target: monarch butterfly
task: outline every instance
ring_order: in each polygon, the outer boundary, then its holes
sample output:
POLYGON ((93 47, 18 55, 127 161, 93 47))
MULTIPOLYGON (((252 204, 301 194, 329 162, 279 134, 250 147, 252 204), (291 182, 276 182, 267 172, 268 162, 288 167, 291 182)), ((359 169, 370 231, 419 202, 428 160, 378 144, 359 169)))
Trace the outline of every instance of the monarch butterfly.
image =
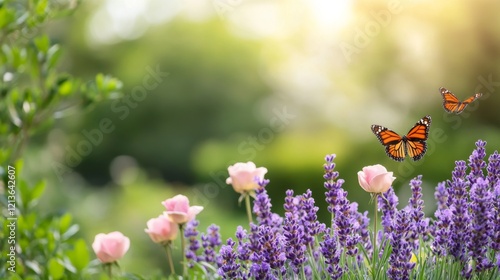
POLYGON ((402 137, 395 132, 385 127, 378 125, 372 125, 371 128, 373 132, 381 143, 386 147, 386 154, 395 161, 403 161, 407 155, 415 161, 420 160, 424 155, 427 149, 427 145, 426 141, 428 137, 429 128, 431 123, 431 117, 428 115, 418 121, 409 131, 406 135, 402 137))
POLYGON ((474 101, 478 98, 482 96, 482 93, 476 93, 462 102, 460 102, 456 96, 445 88, 441 87, 439 90, 443 98, 443 106, 445 110, 449 113, 454 113, 458 114, 462 113, 465 108, 466 108, 468 104, 474 101))

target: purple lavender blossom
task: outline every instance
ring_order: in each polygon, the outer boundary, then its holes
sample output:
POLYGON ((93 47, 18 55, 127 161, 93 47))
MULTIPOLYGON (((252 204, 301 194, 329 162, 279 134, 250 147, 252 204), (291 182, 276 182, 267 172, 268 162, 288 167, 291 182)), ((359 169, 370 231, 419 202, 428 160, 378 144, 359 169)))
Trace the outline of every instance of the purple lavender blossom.
POLYGON ((338 171, 334 171, 335 165, 333 162, 336 156, 335 154, 325 156, 326 163, 324 165, 325 173, 323 177, 326 181, 323 186, 328 190, 325 193, 326 201, 329 205, 327 210, 334 215, 340 205, 345 204, 346 200, 347 192, 343 191, 342 186, 345 181, 341 179, 337 179, 339 175, 338 171))
POLYGON ((317 221, 317 216, 316 214, 319 209, 315 204, 314 198, 312 198, 312 192, 308 189, 305 194, 300 197, 299 204, 300 211, 299 217, 304 229, 304 244, 312 249, 314 246, 314 241, 316 236, 324 230, 324 225, 317 221))
POLYGON ((298 204, 297 200, 294 196, 294 191, 290 189, 289 188, 286 192, 285 202, 284 206, 284 210, 287 212, 296 213, 297 204, 298 204))
POLYGON ((488 180, 478 177, 470 190, 470 195, 471 201, 470 205, 471 211, 470 238, 466 244, 472 258, 476 264, 475 271, 480 272, 488 269, 492 267, 491 261, 486 256, 491 241, 490 236, 492 236, 491 212, 492 204, 492 193, 489 191, 488 180))
POLYGON ((227 241, 227 245, 223 245, 219 251, 219 255, 217 259, 218 270, 218 274, 224 279, 243 279, 242 275, 241 277, 240 266, 236 260, 236 254, 233 250, 235 243, 230 237, 227 241))
POLYGON ((294 216, 293 213, 287 212, 285 214, 285 222, 283 228, 284 230, 283 235, 285 239, 286 257, 291 262, 294 273, 298 274, 306 260, 305 252, 306 248, 303 238, 304 236, 304 231, 303 227, 294 216))
MULTIPOLYGON (((266 225, 256 225, 252 223, 250 226, 250 233, 247 238, 249 242, 241 244, 238 248, 238 251, 242 256, 244 258, 249 255, 248 260, 251 260, 250 269, 250 277, 254 277, 257 279, 276 279, 277 276, 284 275, 286 268, 284 264, 286 260, 285 249, 286 249, 284 239, 280 232, 266 225), (273 274, 268 278, 262 278, 267 274, 273 274)), ((239 240, 244 238, 245 233, 242 229, 237 232, 237 237, 239 240)))
POLYGON ((207 228, 207 232, 206 234, 202 233, 201 235, 202 245, 204 249, 203 256, 199 257, 200 260, 203 260, 208 263, 212 263, 215 262, 215 253, 218 248, 221 244, 221 239, 218 226, 214 224, 212 224, 207 228))
POLYGON ((272 205, 266 190, 263 186, 255 190, 256 197, 254 201, 253 211, 256 215, 257 217, 257 221, 259 225, 264 225, 271 226, 272 222, 272 214, 271 209, 272 205))
POLYGON ((452 179, 458 179, 465 180, 467 167, 466 164, 466 162, 462 160, 458 160, 460 161, 455 161, 455 167, 453 171, 452 172, 452 179))
POLYGON ((270 181, 269 179, 265 179, 257 177, 255 177, 255 179, 260 187, 263 188, 264 188, 268 185, 270 181))
POLYGON ((247 232, 242 226, 238 226, 235 234, 238 241, 238 245, 236 249, 237 257, 239 261, 240 267, 240 272, 243 279, 247 279, 250 278, 249 264, 251 253, 250 246, 250 242, 248 241, 248 237, 247 232))
POLYGON ((491 248, 496 252, 496 265, 500 270, 500 155, 497 150, 492 154, 491 154, 488 160, 487 172, 488 172, 487 178, 490 184, 492 195, 492 209, 491 213, 492 221, 492 234, 491 238, 492 242, 491 248))
POLYGON ((397 211, 397 206, 399 203, 399 199, 396 195, 393 188, 391 186, 388 191, 384 193, 380 196, 378 196, 378 210, 382 212, 381 219, 382 219, 381 223, 383 227, 383 231, 386 236, 393 231, 394 223, 397 211))
MULTIPOLYGON (((371 255, 373 248, 370 237, 370 233, 368 228, 370 224, 370 220, 368 217, 368 211, 366 211, 362 214, 358 212, 358 203, 351 203, 351 213, 356 221, 357 234, 359 234, 360 238, 360 242, 362 243, 365 250, 369 256, 371 255)), ((363 259, 362 255, 358 255, 358 260, 361 265, 363 259)))
MULTIPOLYGON (((449 210, 449 202, 448 204, 449 197, 448 190, 445 182, 439 182, 435 189, 434 196, 437 202, 437 209, 434 215, 437 220, 432 223, 429 227, 429 234, 436 237, 442 233, 444 226, 449 227, 450 221, 443 224, 439 222, 442 210, 449 210), (439 230, 439 234, 437 233, 439 230)), ((439 246, 439 242, 437 244, 435 239, 433 242, 433 249, 437 254, 442 256, 446 254, 447 248, 445 251, 443 248, 444 246, 439 246)), ((447 239, 442 239, 442 240, 447 242, 447 239)), ((447 229, 449 232, 449 228, 447 229)))
POLYGON ((241 226, 238 226, 237 229, 236 234, 235 234, 238 241, 238 245, 237 249, 238 255, 237 255, 239 260, 245 261, 249 260, 251 252, 249 243, 247 240, 248 238, 246 230, 241 226))
POLYGON ((483 170, 486 166, 486 161, 485 163, 484 159, 486 155, 485 148, 486 142, 479 139, 476 143, 476 147, 477 147, 469 158, 469 165, 471 169, 471 170, 468 176, 468 180, 469 180, 471 184, 475 183, 477 178, 484 178, 483 170))
POLYGON ((439 182, 435 190, 434 196, 437 202, 437 209, 439 210, 448 209, 448 197, 449 195, 446 186, 447 185, 443 182, 439 182))
POLYGON ((308 265, 307 264, 304 268, 304 272, 305 278, 307 280, 311 280, 313 275, 313 273, 312 268, 308 265))
POLYGON ((263 261, 263 257, 262 255, 257 253, 253 253, 250 258, 252 262, 252 264, 250 268, 250 274, 254 279, 259 280, 274 280, 278 279, 276 276, 271 273, 271 268, 269 264, 267 262, 263 261))
POLYGON ((391 279, 409 279, 410 270, 414 268, 415 263, 410 262, 412 255, 412 248, 411 239, 409 235, 411 228, 411 213, 405 209, 404 209, 397 212, 395 217, 394 230, 391 234, 390 243, 392 247, 392 252, 389 258, 389 268, 386 275, 391 279))
POLYGON ((492 248, 496 254, 496 265, 500 270, 500 180, 497 179, 494 187, 492 201, 493 199, 492 205, 493 203, 492 210, 492 222, 493 226, 492 233, 493 231, 492 240, 492 248))
POLYGON ((279 215, 271 211, 272 204, 270 199, 265 188, 265 187, 270 181, 265 179, 259 181, 260 188, 255 190, 256 197, 254 201, 253 212, 256 214, 257 218, 258 225, 265 225, 271 228, 275 231, 280 231, 282 226, 283 220, 279 215))
POLYGON ((468 241, 470 237, 468 230, 468 227, 470 220, 468 209, 468 202, 467 189, 469 182, 464 180, 460 171, 462 170, 464 163, 463 161, 457 161, 455 170, 452 174, 452 180, 448 182, 450 186, 449 193, 450 197, 448 203, 450 204, 449 208, 452 212, 452 221, 450 229, 451 234, 449 242, 450 254, 463 263, 467 261, 468 257, 466 251, 465 245, 468 241))
POLYGON ((323 238, 325 239, 320 243, 321 254, 322 253, 325 259, 325 263, 327 266, 327 271, 331 279, 338 279, 342 277, 344 271, 341 265, 340 266, 341 257, 343 250, 340 246, 336 237, 329 234, 331 233, 327 233, 323 238))
POLYGON ((200 248, 200 243, 198 239, 197 238, 198 234, 197 227, 199 223, 197 220, 191 220, 191 221, 187 223, 185 228, 184 235, 185 236, 187 240, 189 245, 187 248, 186 252, 185 252, 189 267, 193 267, 193 263, 198 261, 197 252, 200 248))
POLYGON ((249 244, 249 248, 251 252, 256 252, 260 251, 259 234, 258 235, 259 227, 259 226, 253 223, 251 223, 250 226, 250 232, 248 235, 249 244))
POLYGON ((438 256, 447 256, 448 252, 450 249, 450 241, 451 231, 450 226, 452 222, 452 211, 449 209, 438 209, 435 213, 436 220, 434 226, 434 240, 432 244, 432 249, 434 253, 438 256))
POLYGON ((332 162, 336 155, 329 155, 325 157, 326 162, 324 166, 325 171, 324 178, 327 181, 323 184, 327 190, 325 193, 327 203, 329 203, 328 210, 332 215, 332 226, 331 231, 338 231, 338 239, 341 245, 347 249, 346 252, 349 256, 353 256, 357 254, 358 250, 356 246, 360 242, 360 237, 356 230, 351 227, 355 221, 355 217, 352 215, 350 203, 347 197, 347 192, 342 187, 344 180, 337 178, 339 174, 333 170, 336 165, 332 162))
POLYGON ((259 228, 259 238, 260 248, 259 252, 263 257, 264 262, 268 263, 271 269, 273 269, 279 275, 283 276, 286 272, 285 263, 286 259, 285 248, 285 238, 281 234, 274 231, 270 228, 266 226, 262 225, 259 228))
POLYGON ((419 238, 426 239, 429 229, 428 225, 429 223, 429 219, 425 218, 425 214, 423 210, 424 201, 422 199, 422 192, 421 183, 422 185, 421 175, 420 175, 410 181, 411 191, 412 189, 412 195, 409 201, 409 207, 412 221, 411 226, 411 236, 410 236, 413 241, 413 248, 417 251, 419 248, 419 238))
POLYGON ((495 183, 499 182, 500 180, 500 154, 496 151, 492 154, 491 154, 488 160, 487 173, 488 171, 487 178, 490 183, 490 185, 494 187, 495 183))
POLYGON ((475 273, 479 273, 490 269, 494 266, 500 267, 500 215, 500 184, 499 180, 500 168, 500 155, 496 151, 488 158, 488 164, 483 160, 486 156, 485 149, 486 142, 478 139, 476 147, 469 158, 470 173, 466 173, 467 169, 465 161, 456 161, 456 166, 452 173, 452 179, 447 181, 448 189, 442 182, 437 186, 435 194, 439 206, 435 214, 436 220, 434 226, 432 249, 437 256, 445 256, 450 255, 463 265, 461 275, 466 278, 473 277, 475 273), (491 248, 495 252, 497 260, 492 259, 491 248), (483 169, 488 172, 485 178, 483 169))

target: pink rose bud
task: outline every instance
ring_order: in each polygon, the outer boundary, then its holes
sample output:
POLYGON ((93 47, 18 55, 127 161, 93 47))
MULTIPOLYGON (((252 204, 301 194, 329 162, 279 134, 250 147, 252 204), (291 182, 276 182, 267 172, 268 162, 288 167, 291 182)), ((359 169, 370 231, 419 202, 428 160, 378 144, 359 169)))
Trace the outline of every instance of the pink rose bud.
POLYGON ((148 233, 153 242, 157 243, 161 243, 166 241, 170 241, 175 239, 177 235, 178 231, 178 225, 172 221, 172 219, 167 215, 160 215, 159 217, 150 219, 147 223, 147 229, 145 229, 145 232, 148 233))
POLYGON ((116 231, 108 234, 100 233, 96 235, 93 243, 92 247, 98 259, 103 263, 111 263, 116 261, 123 257, 128 250, 130 245, 130 241, 128 237, 124 236, 121 232, 116 231))
POLYGON ((173 222, 180 224, 184 224, 194 219, 197 214, 203 210, 202 206, 189 206, 189 200, 186 196, 182 195, 177 195, 174 197, 166 200, 161 203, 166 209, 165 214, 169 215, 173 222))
POLYGON ((249 192, 259 188, 258 181, 263 180, 264 176, 267 172, 267 168, 261 167, 257 168, 253 162, 242 163, 240 162, 228 167, 229 177, 226 181, 227 184, 231 184, 236 192, 241 193, 249 192))
POLYGON ((358 178, 360 186, 366 191, 372 193, 383 193, 387 191, 391 186, 392 182, 397 178, 393 177, 393 172, 388 172, 384 166, 377 164, 378 165, 367 166, 362 169, 363 170, 358 172, 358 178))

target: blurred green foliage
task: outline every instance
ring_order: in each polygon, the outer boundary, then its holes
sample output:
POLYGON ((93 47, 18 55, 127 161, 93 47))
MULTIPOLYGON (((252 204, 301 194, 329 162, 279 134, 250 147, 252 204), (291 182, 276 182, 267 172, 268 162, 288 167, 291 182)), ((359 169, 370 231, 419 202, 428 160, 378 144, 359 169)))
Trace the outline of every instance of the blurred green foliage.
POLYGON ((98 74, 93 82, 86 83, 56 68, 61 55, 61 50, 58 44, 53 44, 49 38, 40 31, 43 25, 59 15, 68 13, 72 9, 46 1, 0 1, 0 94, 2 98, 0 105, 0 174, 2 178, 0 202, 2 206, 0 241, 0 261, 5 268, 0 273, 1 279, 81 279, 84 269, 89 267, 90 255, 86 241, 78 236, 79 226, 74 223, 72 214, 40 211, 38 204, 46 187, 46 181, 33 182, 33 178, 22 171, 25 157, 23 153, 29 140, 32 136, 45 130, 54 123, 54 119, 69 106, 87 108, 112 96, 119 94, 120 81, 111 77, 98 74))
MULTIPOLYGON (((192 166, 192 162, 200 145, 207 141, 227 139, 237 134, 244 134, 257 130, 262 126, 262 122, 256 119, 255 107, 262 98, 271 94, 271 90, 259 76, 257 59, 259 46, 258 42, 236 38, 221 22, 215 21, 208 23, 192 23, 182 20, 177 20, 164 28, 153 31, 140 41, 125 42, 115 47, 103 47, 99 49, 101 60, 97 65, 87 65, 87 71, 95 71, 102 65, 113 65, 110 70, 123 80, 127 82, 123 89, 127 96, 122 100, 101 104, 92 115, 88 115, 76 130, 73 122, 69 119, 70 125, 66 126, 64 132, 77 134, 82 128, 93 129, 102 118, 110 118, 117 127, 111 134, 105 136, 102 142, 74 169, 82 174, 92 183, 101 184, 111 180, 106 168, 114 157, 124 154, 134 157, 139 163, 141 167, 169 181, 192 184, 197 181, 196 173, 192 166), (141 96, 134 98, 140 92, 141 96)), ((94 50, 84 49, 70 56, 76 61, 72 64, 80 68, 81 62, 96 59, 94 50)), ((77 138, 69 144, 74 145, 81 139, 77 138)), ((71 71, 84 71, 76 68, 71 71)))
MULTIPOLYGON (((37 131, 24 162, 31 178, 46 178, 51 182, 41 205, 49 209, 71 209, 88 243, 96 233, 122 230, 135 241, 124 264, 138 272, 147 272, 164 264, 164 254, 143 232, 146 220, 162 212, 161 201, 178 193, 188 194, 193 203, 206 206, 199 217, 202 230, 212 223, 220 224, 224 239, 234 234, 235 226, 244 220, 243 208, 237 204, 238 195, 225 184, 228 165, 240 161, 251 161, 268 168, 269 187, 274 211, 281 213, 285 189, 293 188, 297 194, 312 188, 322 222, 328 220, 322 178, 323 156, 336 152, 337 168, 352 201, 359 201, 361 210, 369 210, 369 195, 359 190, 356 173, 364 166, 380 163, 396 174, 395 188, 402 202, 409 196, 408 182, 416 175, 423 174, 427 214, 433 211, 433 187, 449 177, 455 160, 466 159, 478 138, 488 141, 488 153, 498 148, 500 118, 498 114, 500 77, 500 20, 495 13, 500 7, 498 3, 468 0, 460 3, 400 2, 396 13, 388 13, 388 1, 352 1, 352 16, 348 23, 321 29, 305 11, 296 16, 291 7, 276 6, 278 13, 291 13, 293 21, 281 23, 288 31, 274 36, 248 35, 239 20, 253 3, 233 7, 221 18, 215 13, 201 20, 193 20, 181 12, 164 23, 149 27, 140 37, 103 44, 92 42, 91 21, 108 2, 86 1, 76 10, 47 8, 62 1, 32 1, 32 9, 25 10, 13 5, 14 1, 1 1, 0 20, 2 49, 0 55, 0 128, 3 142, 0 159, 15 158, 6 148, 20 142, 37 131), (382 125, 404 135, 414 123, 428 113, 432 116, 428 152, 421 161, 397 163, 386 157, 384 150, 369 129, 372 124, 382 125), (462 99, 478 91, 485 94, 459 116, 443 112, 438 89, 443 85, 462 99), (38 37, 39 24, 62 13, 72 15, 42 28, 50 35, 38 37), (356 50, 349 58, 342 52, 341 43, 351 44, 356 50), (132 157, 131 165, 122 166, 122 155, 132 157), (108 76, 94 73, 111 73, 125 83, 108 76), (53 41, 67 46, 64 51, 53 41), (19 123, 30 128, 24 132, 19 123), (123 97, 114 90, 121 89, 123 97)), ((253 12, 245 21, 260 21, 264 13, 253 12)), ((108 24, 102 23, 100 33, 106 34, 108 24)), ((324 12, 334 13, 337 7, 325 8, 324 12)), ((270 23, 266 29, 275 30, 270 23)))

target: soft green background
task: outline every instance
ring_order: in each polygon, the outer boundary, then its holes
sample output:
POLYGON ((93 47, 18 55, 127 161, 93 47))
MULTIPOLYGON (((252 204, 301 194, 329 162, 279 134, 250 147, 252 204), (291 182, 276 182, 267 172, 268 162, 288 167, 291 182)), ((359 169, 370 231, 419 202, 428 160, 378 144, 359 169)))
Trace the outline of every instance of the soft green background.
POLYGON ((267 168, 274 211, 281 213, 285 189, 293 188, 298 195, 310 187, 317 202, 320 219, 328 223, 322 176, 324 155, 337 153, 336 163, 351 201, 359 202, 361 210, 369 210, 369 195, 358 186, 356 173, 364 166, 381 163, 397 176, 394 186, 404 206, 409 198, 409 180, 419 174, 423 174, 425 209, 430 216, 434 210, 433 187, 449 177, 455 160, 467 160, 477 139, 487 140, 487 154, 499 148, 500 138, 498 109, 500 102, 500 19, 497 15, 500 3, 492 1, 240 1, 233 0, 197 1, 83 1, 73 15, 45 26, 52 40, 61 44, 65 51, 61 69, 88 80, 98 72, 108 73, 124 81, 125 99, 104 103, 90 111, 68 110, 66 117, 57 119, 55 127, 36 136, 31 142, 26 157, 26 168, 32 179, 47 178, 49 184, 42 202, 45 211, 69 211, 74 214, 89 244, 97 233, 119 230, 131 238, 131 249, 122 262, 122 268, 128 272, 148 274, 153 270, 166 268, 166 259, 161 248, 151 242, 144 232, 146 221, 162 213, 161 201, 180 193, 206 208, 199 216, 201 231, 213 222, 221 226, 224 240, 234 234, 237 225, 246 223, 244 209, 237 204, 238 195, 225 182, 228 164, 250 161, 267 168), (379 123, 403 135, 424 115, 432 115, 428 152, 421 161, 397 163, 388 158, 369 126, 379 123), (443 85, 463 100, 478 91, 485 95, 459 116, 444 113, 438 89, 443 85), (88 155, 75 156, 89 132, 95 138, 88 155), (97 132, 103 120, 107 120, 110 133, 97 132), (169 76, 151 76, 155 69, 169 76))

